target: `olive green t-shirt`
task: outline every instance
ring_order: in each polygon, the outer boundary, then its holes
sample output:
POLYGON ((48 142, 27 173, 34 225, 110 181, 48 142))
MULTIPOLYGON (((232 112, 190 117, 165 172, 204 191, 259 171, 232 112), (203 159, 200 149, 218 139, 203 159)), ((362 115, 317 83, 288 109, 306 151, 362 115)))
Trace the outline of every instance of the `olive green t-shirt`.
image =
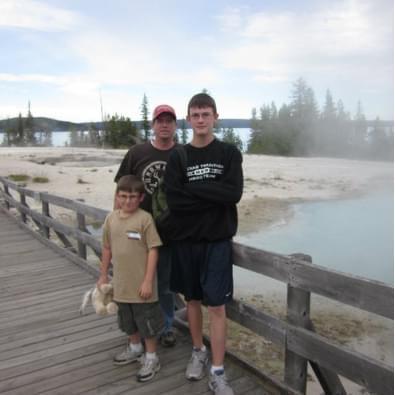
POLYGON ((113 274, 114 300, 119 302, 130 303, 148 303, 158 301, 157 284, 157 278, 156 274, 153 286, 153 292, 150 299, 142 299, 138 294, 138 290, 145 276, 148 252, 151 248, 161 246, 162 244, 151 215, 140 208, 127 217, 123 217, 120 210, 115 210, 107 216, 103 226, 103 245, 109 246, 112 254, 113 274))

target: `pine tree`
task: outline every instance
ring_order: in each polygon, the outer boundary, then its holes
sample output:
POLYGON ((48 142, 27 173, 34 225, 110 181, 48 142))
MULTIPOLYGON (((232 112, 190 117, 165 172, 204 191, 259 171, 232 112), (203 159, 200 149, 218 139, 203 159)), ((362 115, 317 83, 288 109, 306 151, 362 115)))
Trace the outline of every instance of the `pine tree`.
POLYGON ((363 112, 362 102, 358 100, 356 113, 354 117, 354 129, 352 139, 352 144, 353 154, 356 156, 364 156, 366 147, 367 127, 366 118, 363 112))
POLYGON ((141 107, 141 120, 142 118, 141 128, 144 132, 144 141, 148 141, 150 137, 150 124, 148 116, 149 111, 148 110, 148 100, 146 94, 144 93, 142 102, 141 107))
POLYGON ((295 122, 295 130, 297 137, 293 148, 296 155, 305 155, 310 154, 313 152, 316 145, 316 125, 318 117, 318 108, 314 92, 311 87, 309 87, 303 78, 299 78, 294 84, 291 96, 292 100, 290 104, 292 118, 295 122))
POLYGON ((96 147, 100 147, 101 145, 101 137, 99 131, 97 127, 94 123, 91 123, 89 127, 89 132, 88 130, 89 136, 89 144, 94 146, 96 147))
POLYGON ((320 118, 319 127, 317 131, 318 135, 318 139, 316 141, 316 149, 318 154, 323 155, 337 155, 338 148, 337 145, 338 145, 336 109, 332 95, 329 89, 327 89, 326 94, 325 101, 322 112, 320 118))
POLYGON ((241 138, 235 133, 233 128, 227 128, 222 130, 222 141, 235 145, 240 151, 243 151, 243 144, 241 138))
POLYGON ((385 160, 393 160, 393 134, 387 134, 384 128, 380 126, 380 120, 377 116, 373 128, 369 134, 370 152, 370 156, 372 159, 385 160))
POLYGON ((184 118, 181 122, 181 143, 185 145, 188 141, 188 134, 187 127, 185 119, 184 118))
POLYGON ((24 128, 25 132, 24 133, 24 138, 27 146, 28 145, 35 145, 37 144, 37 140, 35 134, 34 122, 30 107, 30 100, 28 103, 28 111, 27 116, 24 123, 24 128))
POLYGON ((327 120, 333 121, 336 117, 336 108, 333 99, 332 95, 329 89, 327 89, 326 94, 325 102, 321 116, 322 119, 327 120))
POLYGON ((24 145, 25 140, 24 129, 23 121, 21 113, 19 113, 18 118, 16 133, 16 138, 15 143, 18 145, 24 145))
POLYGON ((106 127, 105 131, 104 140, 105 144, 113 148, 128 148, 133 145, 137 143, 138 139, 138 132, 137 127, 133 124, 129 118, 116 114, 111 117, 107 116, 106 122, 105 123, 106 127))
POLYGON ((247 152, 250 153, 261 153, 262 148, 261 145, 261 138, 262 136, 260 128, 260 122, 257 117, 257 109, 253 107, 251 115, 251 120, 250 125, 251 125, 249 141, 248 140, 247 152))

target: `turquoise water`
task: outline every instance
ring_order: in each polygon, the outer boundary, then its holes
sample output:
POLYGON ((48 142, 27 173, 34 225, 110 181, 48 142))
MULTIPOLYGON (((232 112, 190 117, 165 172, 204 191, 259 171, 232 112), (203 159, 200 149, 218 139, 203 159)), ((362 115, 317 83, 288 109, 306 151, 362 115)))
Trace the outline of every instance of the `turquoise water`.
POLYGON ((265 230, 238 237, 237 241, 266 250, 286 254, 301 252, 311 255, 316 264, 367 278, 378 280, 393 285, 394 281, 394 202, 392 190, 373 193, 356 199, 310 202, 293 205, 295 214, 288 224, 277 225, 265 230))

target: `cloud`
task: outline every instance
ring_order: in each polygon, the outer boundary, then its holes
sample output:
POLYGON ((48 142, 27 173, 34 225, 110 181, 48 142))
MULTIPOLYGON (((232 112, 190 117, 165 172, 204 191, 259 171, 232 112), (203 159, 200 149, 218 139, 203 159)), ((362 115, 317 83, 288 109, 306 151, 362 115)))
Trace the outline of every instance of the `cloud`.
POLYGON ((237 21, 238 28, 233 31, 233 39, 227 47, 219 51, 219 58, 223 65, 230 69, 242 69, 256 72, 255 80, 278 81, 294 75, 316 72, 329 72, 334 69, 344 68, 354 73, 356 65, 363 70, 363 74, 370 71, 372 63, 383 65, 383 59, 393 46, 392 17, 376 9, 372 2, 350 0, 341 2, 323 3, 325 7, 309 11, 263 12, 245 14, 235 9, 219 18, 225 30, 232 21, 237 21), (366 65, 361 64, 361 58, 369 61, 366 65))
POLYGON ((81 18, 79 14, 63 9, 51 6, 35 0, 2 0, 0 3, 0 27, 8 27, 21 28, 48 32, 55 31, 66 31, 74 29, 77 25, 81 23, 81 18))
POLYGON ((0 81, 9 82, 31 82, 54 83, 59 83, 59 81, 56 77, 52 75, 34 74, 22 74, 22 75, 7 73, 0 73, 0 81))
POLYGON ((241 9, 239 8, 233 7, 231 8, 227 8, 224 12, 224 13, 215 17, 215 20, 218 21, 221 30, 225 32, 233 31, 234 29, 238 29, 241 27, 243 20, 241 13, 241 9))
POLYGON ((0 73, 0 82, 19 83, 36 83, 44 85, 52 85, 57 87, 64 92, 76 94, 84 97, 92 92, 97 92, 100 86, 100 82, 85 75, 60 75, 38 74, 22 74, 0 73))
POLYGON ((121 41, 118 35, 110 32, 101 32, 92 28, 89 32, 82 32, 69 43, 69 47, 85 66, 88 71, 84 79, 93 80, 102 85, 131 86, 145 84, 166 85, 170 84, 181 85, 186 83, 205 84, 220 80, 220 74, 214 66, 202 66, 184 61, 178 63, 175 49, 170 50, 156 41, 144 41, 144 37, 125 36, 121 41))

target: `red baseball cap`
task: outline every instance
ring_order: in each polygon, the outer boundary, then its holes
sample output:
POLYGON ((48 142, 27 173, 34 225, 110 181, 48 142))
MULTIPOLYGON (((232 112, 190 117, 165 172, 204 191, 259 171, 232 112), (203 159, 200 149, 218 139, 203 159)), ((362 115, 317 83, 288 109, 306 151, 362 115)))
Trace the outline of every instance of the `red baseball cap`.
POLYGON ((158 105, 154 110, 152 120, 153 121, 160 115, 164 113, 167 113, 173 116, 175 120, 177 119, 175 111, 171 106, 164 104, 160 104, 162 105, 158 105))

